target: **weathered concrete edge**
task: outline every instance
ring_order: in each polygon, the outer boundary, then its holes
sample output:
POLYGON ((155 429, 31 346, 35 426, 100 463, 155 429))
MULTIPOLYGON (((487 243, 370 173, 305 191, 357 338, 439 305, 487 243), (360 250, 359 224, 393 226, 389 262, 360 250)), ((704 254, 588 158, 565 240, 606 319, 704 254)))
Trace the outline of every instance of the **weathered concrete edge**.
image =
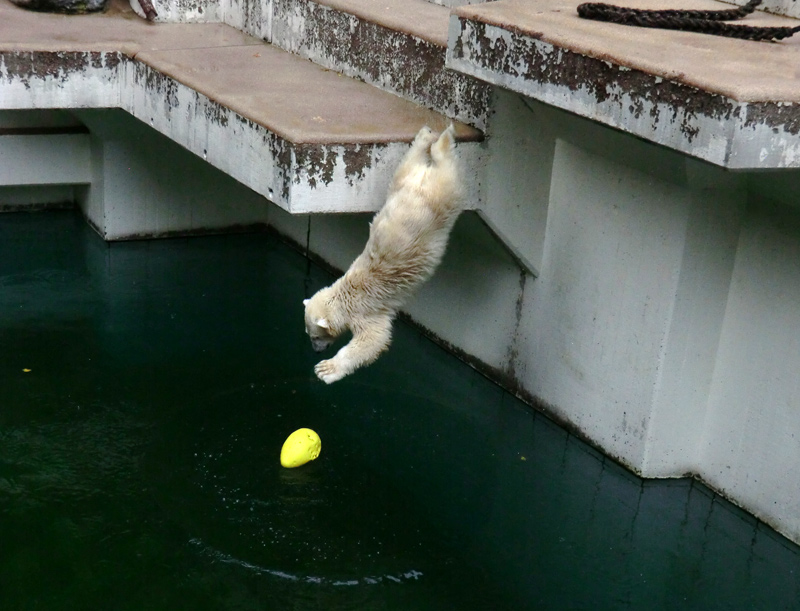
MULTIPOLYGON (((266 198, 292 213, 366 212, 380 209, 394 167, 408 148, 408 143, 345 144, 295 144, 139 61, 119 52, 7 52, 0 52, 0 109, 59 108, 121 108, 266 198)), ((477 184, 471 188, 470 207, 478 205, 477 184)), ((480 146, 464 147, 476 154, 480 146)))
MULTIPOLYGON (((123 109, 256 192, 293 214, 374 212, 382 206, 394 169, 410 146, 407 142, 345 143, 294 143, 264 125, 258 124, 142 62, 129 61, 122 81, 127 91, 122 97, 123 109)), ((476 181, 468 181, 468 209, 480 205, 479 186, 476 181)), ((483 149, 477 143, 460 147, 463 155, 475 164, 483 149)))
POLYGON ((447 69, 445 65, 446 49, 434 43, 401 31, 393 30, 355 15, 308 0, 273 0, 271 41, 274 45, 328 68, 359 79, 482 130, 486 128, 490 89, 487 85, 468 76, 447 69))
MULTIPOLYGON (((759 9, 777 15, 783 15, 796 18, 800 18, 800 5, 794 0, 765 0, 759 9)), ((724 0, 736 5, 743 6, 747 4, 748 0, 724 0)))
POLYGON ((447 62, 448 67, 667 147, 729 169, 771 169, 800 167, 800 110, 797 105, 768 102, 738 102, 729 98, 558 47, 534 37, 452 14, 447 62))
POLYGON ((95 108, 118 107, 120 103, 120 91, 118 83, 119 64, 127 57, 121 53, 97 52, 0 51, 0 87, 2 91, 0 98, 0 109, 73 108, 95 108))
MULTIPOLYGON (((222 12, 220 0, 151 0, 158 14, 155 21, 162 23, 208 23, 221 21, 220 14, 222 12)), ((134 7, 134 11, 144 18, 144 12, 138 7, 134 7)))

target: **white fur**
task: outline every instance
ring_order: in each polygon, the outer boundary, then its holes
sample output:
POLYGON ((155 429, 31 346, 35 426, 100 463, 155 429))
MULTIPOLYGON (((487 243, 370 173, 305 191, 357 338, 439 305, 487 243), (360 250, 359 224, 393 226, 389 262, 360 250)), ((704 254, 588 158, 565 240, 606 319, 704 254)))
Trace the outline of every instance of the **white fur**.
POLYGON ((315 368, 316 375, 327 384, 337 381, 359 368, 375 361, 390 345, 392 324, 397 313, 418 286, 431 277, 443 256, 451 229, 459 213, 462 196, 458 165, 454 150, 455 144, 454 129, 452 125, 439 136, 426 127, 419 131, 410 149, 396 170, 386 203, 370 223, 370 235, 364 250, 340 279, 304 301, 306 330, 316 351, 324 350, 348 328, 353 334, 352 340, 332 358, 318 363, 315 368))

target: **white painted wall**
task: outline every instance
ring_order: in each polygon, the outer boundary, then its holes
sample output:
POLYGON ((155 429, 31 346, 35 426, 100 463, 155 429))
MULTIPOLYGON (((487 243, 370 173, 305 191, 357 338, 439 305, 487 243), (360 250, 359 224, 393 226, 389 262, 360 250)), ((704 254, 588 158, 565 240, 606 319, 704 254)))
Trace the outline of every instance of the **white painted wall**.
POLYGON ((4 135, 0 132, 0 185, 4 186, 78 184, 87 184, 91 179, 89 134, 21 134, 17 133, 4 135))
MULTIPOLYGON (((796 197, 799 171, 744 174, 727 171, 530 101, 521 105, 500 95, 490 151, 487 173, 501 178, 487 181, 484 199, 498 217, 495 227, 510 227, 521 250, 526 233, 517 220, 524 209, 547 217, 538 277, 524 283, 511 367, 519 386, 554 415, 639 473, 653 477, 697 475, 796 541, 800 540, 800 514, 798 502, 800 451, 800 306, 800 200, 796 197), (550 169, 546 207, 539 189, 518 187, 532 175, 542 176, 544 166, 550 169)), ((503 323, 483 313, 486 341, 503 333, 503 323)), ((458 347, 466 343, 457 330, 438 323, 433 328, 458 347)))
POLYGON ((712 383, 708 411, 703 429, 700 458, 702 477, 738 503, 774 525, 793 540, 800 541, 800 479, 798 467, 800 463, 800 303, 800 212, 753 193, 750 199, 742 224, 712 383))
POLYGON ((481 172, 485 174, 483 182, 486 195, 483 199, 480 214, 497 235, 502 238, 523 268, 532 275, 538 276, 543 254, 555 141, 554 128, 546 116, 537 116, 537 112, 524 97, 496 88, 492 101, 494 112, 491 128, 491 137, 486 144, 486 158, 491 160, 481 172))
POLYGON ((184 233, 205 233, 267 223, 270 203, 262 197, 121 110, 88 110, 75 113, 92 130, 93 183, 81 198, 80 204, 84 213, 105 240, 113 240, 184 233))
POLYGON ((90 182, 91 174, 88 140, 88 134, 46 134, 47 130, 80 127, 80 123, 69 112, 53 110, 49 111, 0 110, 0 211, 10 211, 70 207, 76 200, 75 185, 90 182), (40 134, 23 135, 32 129, 40 134))

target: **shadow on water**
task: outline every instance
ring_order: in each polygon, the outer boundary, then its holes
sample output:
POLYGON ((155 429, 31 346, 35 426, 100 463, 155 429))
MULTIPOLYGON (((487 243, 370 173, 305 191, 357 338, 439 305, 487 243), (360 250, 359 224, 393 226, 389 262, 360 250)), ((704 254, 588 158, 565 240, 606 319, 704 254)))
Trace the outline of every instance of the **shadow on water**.
POLYGON ((312 376, 315 359, 302 329, 301 298, 330 279, 274 238, 261 234, 105 245, 71 212, 0 215, 0 595, 3 609, 356 609, 360 610, 585 609, 799 609, 799 549, 701 485, 687 480, 643 482, 517 401, 405 325, 399 325, 392 350, 370 368, 328 388, 312 376), (319 460, 294 471, 281 468, 277 458, 286 435, 303 426, 313 427, 323 438, 319 460))

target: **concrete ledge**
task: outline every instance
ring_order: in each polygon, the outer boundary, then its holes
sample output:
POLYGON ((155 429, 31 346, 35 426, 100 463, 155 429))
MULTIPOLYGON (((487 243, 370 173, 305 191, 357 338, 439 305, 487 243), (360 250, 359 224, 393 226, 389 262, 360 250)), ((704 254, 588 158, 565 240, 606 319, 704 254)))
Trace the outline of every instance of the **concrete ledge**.
MULTIPOLYGON (((576 15, 577 0, 543 0, 533 3, 522 0, 504 0, 457 9, 452 17, 448 58, 449 67, 709 162, 731 169, 800 168, 800 83, 796 67, 800 61, 800 42, 792 39, 775 44, 739 40, 701 34, 641 28, 583 20, 576 15)), ((796 25, 796 21, 761 13, 746 18, 749 25, 796 25)), ((716 2, 677 0, 670 8, 721 8, 726 6, 716 2)), ((665 8, 654 0, 638 0, 635 5, 647 8, 665 8)))
POLYGON ((449 13, 448 9, 420 0, 386 0, 378 4, 354 0, 275 0, 273 7, 271 43, 327 67, 357 78, 482 129, 486 127, 490 88, 484 83, 445 68, 445 62, 449 13))
MULTIPOLYGON (((796 18, 800 18, 800 8, 795 0, 765 0, 759 8, 765 11, 778 15, 784 15, 796 18)), ((749 0, 728 0, 733 4, 744 6, 749 0)))
MULTIPOLYGON (((0 109, 63 108, 122 108, 289 212, 347 212, 377 210, 382 204, 393 168, 422 124, 442 130, 449 121, 445 116, 352 79, 348 79, 219 24, 146 24, 118 1, 107 14, 67 18, 25 11, 1 0, 0 9, 0 109)), ((483 138, 479 130, 457 123, 458 139, 475 142, 483 138)), ((479 147, 463 147, 465 155, 479 155, 479 147)), ((478 203, 477 184, 469 200, 478 203)))
POLYGON ((183 0, 155 0, 154 4, 159 13, 158 22, 221 21, 250 35, 311 60, 320 65, 357 78, 451 117, 482 129, 486 126, 490 88, 486 84, 445 68, 449 9, 423 0, 384 0, 379 3, 367 0, 222 0, 217 3, 208 0, 195 6, 183 0))

